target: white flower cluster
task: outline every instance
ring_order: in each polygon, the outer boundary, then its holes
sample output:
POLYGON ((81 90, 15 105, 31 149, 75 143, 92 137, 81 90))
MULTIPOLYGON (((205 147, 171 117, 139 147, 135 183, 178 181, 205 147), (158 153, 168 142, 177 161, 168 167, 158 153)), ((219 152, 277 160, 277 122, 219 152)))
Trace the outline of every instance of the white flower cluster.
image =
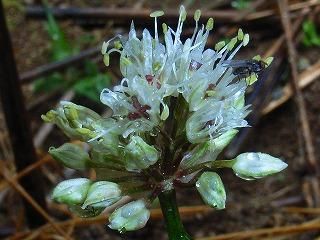
POLYGON ((59 184, 52 195, 55 200, 69 205, 71 210, 83 216, 90 216, 98 214, 105 208, 116 202, 124 195, 129 195, 138 200, 129 203, 116 210, 111 216, 109 226, 122 232, 142 228, 146 223, 150 214, 147 207, 162 191, 166 191, 184 184, 194 184, 205 202, 219 210, 225 207, 226 194, 221 178, 214 171, 222 167, 232 168, 239 177, 246 179, 254 179, 266 176, 283 170, 287 165, 278 159, 262 153, 245 153, 232 160, 216 160, 218 155, 238 132, 237 128, 249 126, 245 118, 249 112, 244 100, 247 86, 254 81, 235 74, 232 67, 228 67, 225 63, 232 60, 241 47, 248 44, 249 36, 239 29, 238 34, 227 43, 223 41, 216 44, 214 49, 205 49, 207 40, 214 23, 211 17, 205 25, 199 26, 200 10, 195 11, 194 18, 196 25, 192 36, 183 40, 182 29, 187 15, 185 9, 181 6, 177 28, 174 30, 165 24, 162 25, 163 37, 158 36, 157 18, 164 14, 161 10, 151 14, 155 21, 154 37, 148 30, 144 29, 140 40, 132 23, 128 38, 118 36, 103 44, 102 49, 105 64, 109 65, 111 53, 116 52, 120 53, 120 69, 124 77, 119 85, 112 90, 104 89, 101 94, 101 101, 113 110, 112 117, 106 119, 88 108, 68 102, 61 102, 59 107, 42 116, 45 121, 55 123, 71 138, 79 140, 89 145, 89 152, 72 143, 65 144, 58 148, 51 148, 49 152, 56 159, 66 166, 75 169, 93 168, 96 172, 97 178, 95 182, 87 179, 68 180, 59 184), (112 40, 113 48, 108 48, 112 40))
POLYGON ((108 50, 109 42, 104 43, 102 49, 105 58, 109 59, 109 54, 113 52, 119 52, 121 72, 124 77, 120 85, 115 87, 113 92, 109 89, 104 89, 101 94, 101 101, 112 109, 114 115, 121 119, 124 126, 124 137, 131 133, 137 133, 149 131, 154 127, 159 125, 161 121, 165 121, 169 115, 168 97, 177 97, 180 93, 189 105, 189 115, 186 126, 187 139, 192 143, 199 143, 218 136, 231 129, 239 127, 247 127, 247 122, 243 119, 248 113, 248 107, 244 107, 244 94, 247 86, 244 78, 234 83, 235 76, 230 68, 223 67, 223 61, 232 59, 240 48, 248 43, 249 35, 239 30, 238 35, 227 44, 223 41, 216 44, 215 49, 205 49, 210 30, 213 28, 213 19, 209 19, 206 26, 199 27, 198 23, 201 13, 198 9, 194 16, 196 24, 192 37, 182 41, 181 37, 183 25, 186 18, 186 10, 181 6, 177 29, 175 31, 163 23, 164 45, 159 40, 157 25, 157 18, 164 13, 159 11, 151 15, 155 18, 155 34, 153 38, 148 30, 144 28, 141 41, 137 36, 133 22, 127 40, 118 35, 120 41, 116 41, 115 48, 108 50))

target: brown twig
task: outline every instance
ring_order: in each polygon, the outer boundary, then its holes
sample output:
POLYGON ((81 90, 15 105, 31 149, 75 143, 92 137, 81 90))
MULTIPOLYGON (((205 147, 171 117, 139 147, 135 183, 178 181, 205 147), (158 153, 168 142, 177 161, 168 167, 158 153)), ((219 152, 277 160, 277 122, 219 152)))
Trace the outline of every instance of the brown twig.
MULTIPOLYGON (((9 33, 6 25, 5 16, 2 5, 2 1, 0 1, 0 84, 0 97, 11 144, 16 166, 18 171, 37 161, 35 150, 32 141, 32 136, 30 123, 24 103, 22 91, 19 81, 11 43, 9 33)), ((27 176, 22 183, 22 185, 39 204, 45 209, 45 201, 42 183, 42 177, 41 172, 37 172, 37 174, 27 176)), ((25 202, 25 205, 27 220, 30 226, 37 226, 41 225, 45 222, 41 215, 40 215, 25 202)))
MULTIPOLYGON (((303 72, 299 75, 299 80, 298 85, 299 83, 299 88, 302 89, 308 86, 309 85, 320 76, 320 61, 317 61, 315 64, 308 68, 303 72)), ((265 115, 269 113, 277 108, 281 106, 291 98, 294 94, 294 93, 290 84, 288 84, 282 89, 283 95, 282 93, 282 97, 271 102, 264 108, 262 113, 265 115)))
POLYGON ((83 51, 78 54, 74 56, 69 57, 63 60, 43 65, 36 68, 27 72, 21 74, 20 77, 20 81, 23 83, 27 83, 33 80, 33 79, 41 77, 58 70, 63 70, 67 68, 71 65, 75 65, 80 63, 85 59, 87 59, 97 55, 100 51, 101 47, 97 46, 83 51))
POLYGON ((299 77, 297 68, 296 63, 297 58, 296 57, 296 51, 293 43, 292 36, 292 28, 288 12, 288 5, 287 0, 278 0, 278 3, 281 15, 281 19, 283 27, 285 32, 286 40, 288 48, 289 60, 291 68, 292 78, 292 86, 295 93, 297 106, 298 106, 298 111, 299 117, 301 124, 303 137, 306 145, 307 159, 310 171, 314 172, 315 174, 319 174, 319 167, 316 161, 315 153, 308 119, 307 114, 305 103, 302 93, 299 87, 299 77))
POLYGON ((285 235, 296 234, 310 231, 319 230, 320 228, 320 219, 316 219, 311 221, 303 223, 303 224, 287 226, 269 228, 265 228, 252 230, 248 230, 240 232, 236 232, 210 237, 199 238, 196 240, 228 240, 235 239, 239 240, 244 239, 260 239, 263 237, 281 236, 285 235))
MULTIPOLYGON (((95 224, 103 224, 107 221, 108 215, 109 214, 103 214, 99 216, 94 218, 75 218, 61 222, 56 223, 60 228, 70 227, 70 225, 74 225, 74 227, 81 227, 90 225, 95 224)), ((201 206, 196 206, 180 207, 179 210, 180 214, 182 218, 187 217, 191 217, 195 215, 196 214, 205 214, 213 210, 213 209, 205 205, 199 205, 201 206)), ((25 239, 28 235, 35 234, 39 235, 43 233, 47 233, 51 231, 50 225, 48 224, 47 224, 33 231, 27 231, 22 233, 18 233, 10 238, 8 239, 13 240, 25 239)), ((151 216, 149 216, 153 219, 162 219, 162 213, 161 209, 152 209, 151 212, 151 216)))
POLYGON ((60 227, 54 222, 46 211, 31 197, 19 183, 11 178, 8 170, 5 165, 1 162, 0 161, 0 166, 2 170, 1 174, 12 187, 23 196, 32 207, 43 216, 56 231, 67 239, 70 239, 60 227))
MULTIPOLYGON (((12 176, 11 179, 13 181, 17 181, 21 178, 27 175, 32 171, 38 168, 44 164, 52 160, 52 157, 48 154, 44 156, 44 157, 30 165, 18 173, 12 176)), ((3 191, 9 185, 7 181, 2 181, 4 182, 0 182, 0 191, 3 191)))
MULTIPOLYGON (((78 19, 82 20, 87 18, 98 19, 112 19, 130 21, 131 19, 142 20, 149 18, 149 14, 154 10, 150 9, 139 9, 139 11, 134 11, 130 8, 79 8, 72 7, 68 8, 51 8, 53 13, 56 18, 71 18, 78 19)), ((217 20, 222 20, 226 23, 227 22, 237 22, 237 21, 242 13, 236 10, 204 10, 202 13, 203 20, 212 17, 217 20)), ((243 20, 246 21, 250 21, 273 16, 279 13, 274 9, 265 10, 248 14, 243 20)), ((44 18, 46 15, 43 6, 26 6, 26 14, 28 17, 39 18, 44 18)), ((303 8, 315 6, 320 4, 317 0, 311 0, 301 3, 295 3, 290 5, 289 8, 290 11, 296 11, 303 8)), ((179 12, 175 9, 167 9, 163 18, 167 20, 173 19, 177 19, 179 12)), ((190 10, 188 13, 188 18, 192 20, 193 14, 190 10)))

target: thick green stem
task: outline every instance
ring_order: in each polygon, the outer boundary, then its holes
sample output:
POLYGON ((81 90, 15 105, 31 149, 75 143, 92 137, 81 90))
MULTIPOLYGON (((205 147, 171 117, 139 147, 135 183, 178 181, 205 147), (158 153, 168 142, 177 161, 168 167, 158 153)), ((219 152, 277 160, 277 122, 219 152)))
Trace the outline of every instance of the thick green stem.
POLYGON ((165 220, 169 238, 169 240, 192 240, 192 239, 185 230, 180 218, 176 200, 176 194, 174 189, 167 191, 163 192, 158 196, 159 198, 160 203, 163 215, 165 220))

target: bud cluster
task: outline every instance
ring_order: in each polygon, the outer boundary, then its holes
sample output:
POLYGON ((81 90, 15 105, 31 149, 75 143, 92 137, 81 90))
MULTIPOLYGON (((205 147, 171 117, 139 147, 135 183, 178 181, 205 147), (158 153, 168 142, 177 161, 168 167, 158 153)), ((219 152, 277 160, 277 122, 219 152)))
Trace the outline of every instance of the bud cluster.
MULTIPOLYGON (((91 168, 96 172, 96 179, 92 180, 82 178, 64 181, 57 186, 53 192, 53 199, 69 206, 71 210, 82 216, 92 216, 101 213, 103 209, 117 202, 123 195, 129 195, 135 200, 113 211, 109 219, 111 228, 122 232, 138 229, 145 225, 150 215, 148 207, 161 192, 184 186, 194 185, 204 201, 213 208, 224 209, 226 200, 226 193, 221 179, 217 172, 221 168, 232 168, 236 175, 244 179, 257 179, 283 170, 287 165, 281 160, 262 153, 244 153, 232 160, 217 160, 218 156, 238 132, 238 128, 247 127, 248 123, 245 119, 249 112, 249 106, 244 105, 245 92, 248 86, 258 79, 254 73, 244 78, 237 76, 232 69, 223 63, 231 61, 240 48, 248 44, 249 36, 240 29, 235 37, 227 43, 223 41, 216 44, 214 49, 206 48, 206 43, 214 24, 213 19, 209 19, 205 25, 199 26, 200 10, 194 13, 195 27, 193 34, 183 42, 182 37, 182 29, 187 15, 185 9, 181 7, 177 28, 174 30, 166 24, 162 24, 163 37, 159 37, 157 18, 164 14, 161 10, 150 15, 155 21, 154 37, 145 29, 142 33, 142 39, 138 38, 133 23, 127 38, 118 36, 103 44, 102 51, 104 63, 109 66, 111 52, 120 53, 120 68, 123 78, 120 84, 112 89, 103 89, 100 100, 114 112, 110 118, 104 118, 90 109, 68 102, 61 102, 57 109, 50 111, 41 117, 47 122, 54 123, 71 138, 84 142, 85 148, 72 143, 67 143, 58 148, 50 148, 49 152, 57 160, 67 167, 79 170, 91 168), (113 48, 108 48, 112 40, 113 48)), ((270 64, 271 59, 265 59, 266 64, 270 64)))

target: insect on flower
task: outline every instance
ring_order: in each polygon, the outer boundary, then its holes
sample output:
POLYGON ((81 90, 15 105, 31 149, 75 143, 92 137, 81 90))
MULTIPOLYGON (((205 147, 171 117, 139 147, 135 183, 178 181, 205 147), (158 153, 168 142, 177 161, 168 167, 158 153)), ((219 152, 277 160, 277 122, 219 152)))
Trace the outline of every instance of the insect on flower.
POLYGON ((248 77, 253 73, 257 75, 257 78, 261 73, 268 65, 267 63, 261 60, 257 60, 251 59, 253 60, 226 60, 223 62, 223 66, 225 67, 229 67, 233 68, 233 69, 232 73, 240 78, 246 78, 248 77))

